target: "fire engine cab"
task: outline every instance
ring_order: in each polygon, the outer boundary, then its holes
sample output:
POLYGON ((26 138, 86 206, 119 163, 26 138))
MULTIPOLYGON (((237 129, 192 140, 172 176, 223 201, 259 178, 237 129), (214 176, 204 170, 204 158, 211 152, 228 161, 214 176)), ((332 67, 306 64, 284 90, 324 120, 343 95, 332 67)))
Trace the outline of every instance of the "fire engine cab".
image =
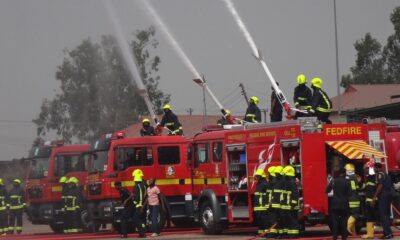
POLYGON ((65 176, 69 177, 74 176, 79 179, 80 185, 86 183, 87 173, 87 161, 82 157, 82 153, 89 150, 89 144, 63 146, 63 141, 47 142, 41 146, 32 148, 27 159, 29 166, 26 182, 26 195, 28 219, 34 224, 42 224, 49 225, 54 232, 63 233, 63 221, 59 210, 62 208, 61 203, 61 186, 59 182, 60 177, 65 176))

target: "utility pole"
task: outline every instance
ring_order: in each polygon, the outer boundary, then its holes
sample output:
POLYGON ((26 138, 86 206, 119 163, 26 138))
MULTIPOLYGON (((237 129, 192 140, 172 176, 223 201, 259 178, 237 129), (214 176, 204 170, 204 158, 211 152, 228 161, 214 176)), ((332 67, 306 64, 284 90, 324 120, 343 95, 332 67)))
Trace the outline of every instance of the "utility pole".
POLYGON ((248 99, 247 94, 244 88, 244 86, 241 82, 239 85, 240 89, 241 87, 241 92, 244 97, 247 104, 248 106, 249 104, 249 97, 248 99))
MULTIPOLYGON (((206 124, 207 115, 206 100, 206 90, 204 85, 203 86, 203 106, 204 110, 203 115, 203 127, 205 127, 207 123, 206 124)), ((206 82, 205 77, 203 74, 203 81, 204 83, 206 82)))
POLYGON ((189 114, 191 117, 192 115, 192 114, 194 110, 194 109, 190 107, 190 108, 186 110, 189 114))
POLYGON ((338 115, 340 116, 342 108, 341 105, 340 89, 339 70, 339 62, 338 45, 338 41, 337 24, 336 5, 336 0, 333 0, 334 8, 334 19, 335 37, 335 42, 336 60, 336 73, 337 87, 338 105, 338 115))

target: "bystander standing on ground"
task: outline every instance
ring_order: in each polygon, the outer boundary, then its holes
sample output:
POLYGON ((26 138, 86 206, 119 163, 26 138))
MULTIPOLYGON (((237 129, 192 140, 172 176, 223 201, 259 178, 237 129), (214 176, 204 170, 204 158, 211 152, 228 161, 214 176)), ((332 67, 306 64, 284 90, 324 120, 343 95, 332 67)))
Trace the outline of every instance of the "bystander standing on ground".
POLYGON ((348 234, 346 226, 347 226, 347 222, 349 215, 349 199, 351 191, 350 181, 345 177, 346 173, 346 169, 340 169, 338 177, 334 179, 330 179, 326 190, 327 194, 333 190, 333 194, 331 202, 331 210, 330 214, 331 222, 331 229, 334 240, 336 240, 339 234, 341 234, 343 240, 347 239, 348 234))
POLYGON ((391 201, 392 196, 391 193, 391 180, 389 176, 383 171, 383 167, 381 163, 375 163, 375 170, 377 173, 377 186, 371 206, 375 206, 377 200, 378 201, 378 205, 379 217, 383 230, 383 235, 380 239, 389 239, 393 238, 391 227, 390 213, 391 201))
POLYGON ((150 213, 151 219, 151 229, 152 233, 151 237, 156 237, 160 235, 160 229, 161 227, 158 220, 159 218, 161 207, 160 194, 160 190, 156 185, 156 179, 153 177, 149 179, 149 185, 147 189, 147 200, 145 204, 149 206, 150 213))

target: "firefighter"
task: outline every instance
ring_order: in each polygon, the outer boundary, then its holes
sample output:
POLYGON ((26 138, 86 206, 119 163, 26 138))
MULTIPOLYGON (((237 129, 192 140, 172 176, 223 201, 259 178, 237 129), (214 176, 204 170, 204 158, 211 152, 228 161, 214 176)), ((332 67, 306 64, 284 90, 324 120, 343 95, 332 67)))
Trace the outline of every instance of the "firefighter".
POLYGON ((143 203, 146 193, 146 187, 144 183, 143 182, 143 172, 139 169, 135 169, 132 173, 133 178, 134 182, 133 197, 133 222, 135 226, 138 231, 140 239, 141 238, 145 238, 145 226, 144 221, 143 221, 141 216, 143 212, 143 203))
POLYGON ((276 224, 274 228, 271 229, 272 238, 272 236, 279 236, 283 235, 284 231, 282 227, 282 219, 281 202, 284 184, 283 186, 283 180, 282 173, 283 169, 282 166, 276 166, 274 169, 274 173, 275 175, 272 188, 271 210, 271 214, 274 216, 273 219, 274 220, 273 224, 276 224))
POLYGON ((150 120, 146 118, 144 120, 143 118, 142 125, 142 129, 140 131, 140 135, 143 136, 154 136, 155 134, 154 126, 153 128, 150 124, 150 120))
POLYGON ((22 231, 23 222, 22 220, 22 216, 25 205, 26 206, 24 198, 24 192, 21 186, 21 180, 19 179, 14 179, 13 182, 13 187, 9 192, 9 200, 7 206, 9 206, 10 211, 9 214, 9 224, 8 231, 10 234, 14 234, 14 229, 19 235, 22 231))
POLYGON ((285 220, 285 234, 287 234, 287 238, 297 238, 299 234, 299 228, 300 230, 298 219, 298 212, 300 208, 299 203, 299 193, 297 187, 295 176, 295 170, 292 165, 287 165, 283 170, 285 177, 284 196, 286 196, 286 202, 282 202, 282 211, 284 212, 285 220))
MULTIPOLYGON (((270 118, 271 122, 278 122, 282 121, 282 115, 283 109, 281 104, 278 98, 274 89, 272 87, 271 100, 271 105, 270 118)), ((278 85, 279 87, 279 83, 275 83, 278 85)))
POLYGON ((4 235, 7 233, 8 229, 8 219, 7 208, 8 194, 5 186, 4 185, 3 180, 4 179, 0 178, 0 235, 4 235))
POLYGON ((62 176, 59 180, 59 182, 61 185, 61 206, 60 211, 63 217, 63 221, 64 225, 69 220, 65 218, 65 209, 66 201, 68 193, 68 188, 67 184, 68 178, 66 176, 62 176))
POLYGON ((356 222, 360 217, 360 198, 358 192, 359 187, 358 186, 357 177, 355 173, 355 169, 353 164, 346 164, 345 166, 346 174, 346 178, 350 181, 350 185, 351 189, 350 188, 349 203, 349 216, 347 224, 347 228, 348 232, 352 235, 356 235, 356 231, 355 228, 356 222))
POLYGON ((250 99, 248 107, 246 110, 244 121, 246 122, 255 123, 260 123, 261 121, 261 112, 258 106, 259 100, 257 96, 251 96, 250 99))
POLYGON ((314 78, 311 80, 313 93, 311 101, 311 107, 309 110, 312 114, 316 116, 322 123, 330 124, 333 123, 329 120, 329 116, 332 111, 332 104, 328 96, 321 88, 323 83, 322 79, 318 78, 314 78))
POLYGON ((169 104, 167 104, 163 106, 164 115, 161 121, 160 126, 164 127, 164 126, 169 129, 169 131, 168 135, 183 135, 183 131, 181 123, 179 121, 177 116, 172 112, 171 107, 169 104))
POLYGON ((255 174, 255 179, 257 183, 254 195, 253 208, 254 213, 255 215, 255 219, 257 223, 259 229, 257 233, 262 234, 267 230, 268 221, 267 216, 267 190, 266 175, 263 169, 257 169, 256 173, 255 174))
POLYGON ((64 207, 65 208, 65 212, 64 233, 78 233, 83 231, 80 227, 80 215, 81 207, 83 202, 83 198, 81 194, 81 191, 78 185, 79 183, 78 179, 75 177, 71 177, 65 182, 68 184, 68 188, 66 198, 66 203, 64 207))
POLYGON ((121 238, 127 238, 128 226, 128 221, 130 218, 133 212, 133 200, 132 202, 133 195, 130 191, 123 187, 120 181, 118 181, 114 183, 115 189, 119 192, 120 196, 120 200, 124 207, 121 218, 121 238))
POLYGON ((374 237, 374 224, 376 220, 376 214, 377 210, 375 205, 374 207, 372 204, 375 192, 376 192, 376 177, 374 167, 374 163, 370 161, 366 164, 368 173, 366 178, 365 191, 365 216, 367 221, 366 226, 367 234, 363 235, 362 238, 367 239, 375 238, 374 237))
POLYGON ((272 204, 273 188, 275 181, 275 174, 274 169, 275 171, 275 166, 272 166, 267 169, 268 173, 267 190, 267 218, 268 224, 266 225, 270 228, 271 228, 269 233, 265 236, 268 237, 272 237, 276 235, 277 234, 277 230, 275 227, 271 227, 276 223, 276 217, 275 212, 271 205, 272 204))
MULTIPOLYGON (((297 80, 298 86, 297 85, 294 91, 294 103, 296 108, 301 110, 305 110, 307 111, 311 109, 311 105, 312 93, 310 89, 306 84, 307 80, 305 74, 301 74, 297 76, 297 80)), ((307 114, 300 112, 296 111, 295 116, 295 120, 299 117, 305 117, 308 115, 307 114)))

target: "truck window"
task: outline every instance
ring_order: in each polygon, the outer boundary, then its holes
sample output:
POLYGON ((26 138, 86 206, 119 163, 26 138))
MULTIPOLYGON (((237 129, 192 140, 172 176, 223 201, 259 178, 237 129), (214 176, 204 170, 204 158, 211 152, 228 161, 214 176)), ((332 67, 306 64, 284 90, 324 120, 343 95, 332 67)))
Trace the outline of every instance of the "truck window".
POLYGON ((210 162, 209 161, 209 144, 207 143, 201 143, 197 144, 197 161, 201 164, 210 162))
POLYGON ((222 160, 222 142, 214 142, 213 145, 213 162, 221 162, 222 160))
POLYGON ((152 148, 150 147, 128 147, 126 148, 120 148, 118 151, 118 170, 124 170, 132 166, 149 166, 153 165, 153 155, 152 148))
POLYGON ((176 164, 180 163, 180 155, 179 146, 166 146, 164 147, 158 147, 158 163, 161 165, 165 165, 176 164))
POLYGON ((56 155, 55 160, 55 176, 63 176, 68 173, 70 172, 74 172, 87 171, 87 168, 86 168, 84 159, 79 155, 56 155))

